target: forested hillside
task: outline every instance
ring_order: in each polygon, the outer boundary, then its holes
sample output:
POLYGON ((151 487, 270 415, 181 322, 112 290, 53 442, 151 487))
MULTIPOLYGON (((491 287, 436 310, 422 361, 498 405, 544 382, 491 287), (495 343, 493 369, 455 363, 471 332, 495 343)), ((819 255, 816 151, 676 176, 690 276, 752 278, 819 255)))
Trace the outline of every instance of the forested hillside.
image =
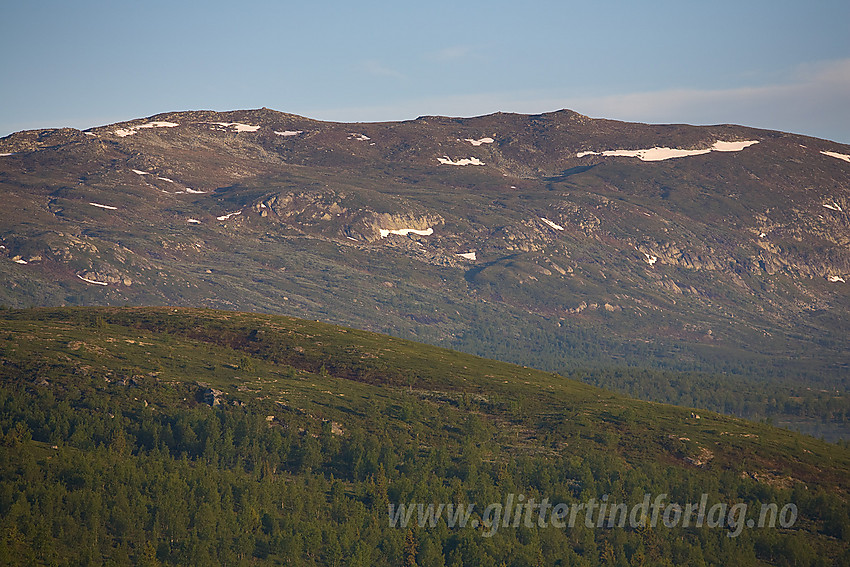
POLYGON ((0 324, 0 564, 279 565, 845 565, 850 559, 850 508, 847 501, 850 455, 847 449, 773 427, 699 410, 637 401, 557 375, 361 331, 291 318, 215 311, 144 308, 4 310, 0 324), (509 526, 487 534, 482 508, 511 494, 572 504, 603 501, 638 503, 648 494, 666 494, 668 502, 697 503, 705 492, 710 503, 796 505, 799 516, 789 528, 682 527, 587 527, 582 520, 572 528, 509 526), (472 504, 478 527, 449 527, 444 517, 431 526, 391 527, 388 506, 410 503, 472 504))

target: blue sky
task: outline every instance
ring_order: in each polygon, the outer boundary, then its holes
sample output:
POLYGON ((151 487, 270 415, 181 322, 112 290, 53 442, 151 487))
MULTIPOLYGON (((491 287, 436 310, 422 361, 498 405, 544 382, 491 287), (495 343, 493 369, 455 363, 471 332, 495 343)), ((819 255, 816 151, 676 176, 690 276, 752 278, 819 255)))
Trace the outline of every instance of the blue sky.
POLYGON ((498 2, 386 2, 156 1, 2 1, 0 15, 0 135, 31 128, 67 126, 84 128, 175 110, 206 109, 223 110, 266 107, 325 120, 348 121, 404 120, 427 114, 473 116, 498 111, 537 113, 567 108, 592 116, 644 122, 735 123, 801 133, 850 143, 850 4, 847 0, 797 1, 718 1, 498 2))

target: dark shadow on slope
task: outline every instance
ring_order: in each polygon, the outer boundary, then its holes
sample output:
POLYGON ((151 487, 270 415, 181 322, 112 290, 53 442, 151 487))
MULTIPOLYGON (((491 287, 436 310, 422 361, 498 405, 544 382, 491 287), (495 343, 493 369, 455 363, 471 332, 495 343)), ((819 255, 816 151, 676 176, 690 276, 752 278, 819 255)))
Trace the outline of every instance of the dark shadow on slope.
POLYGON ((558 175, 546 178, 546 181, 553 182, 557 182, 565 180, 569 177, 578 174, 586 172, 598 166, 600 164, 598 163, 586 166, 577 166, 563 171, 558 175))

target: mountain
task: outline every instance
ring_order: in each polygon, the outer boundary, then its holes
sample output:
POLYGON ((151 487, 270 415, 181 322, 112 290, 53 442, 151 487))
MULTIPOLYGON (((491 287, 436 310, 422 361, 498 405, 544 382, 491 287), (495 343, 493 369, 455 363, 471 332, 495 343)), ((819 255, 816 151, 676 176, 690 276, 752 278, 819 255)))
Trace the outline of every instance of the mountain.
POLYGON ((734 126, 646 125, 594 119, 567 110, 541 115, 496 114, 473 118, 423 117, 406 122, 349 124, 322 122, 266 109, 230 112, 174 112, 83 131, 61 129, 20 132, 0 140, 0 183, 4 204, 0 213, 1 301, 8 305, 158 305, 197 306, 285 314, 372 330, 563 373, 639 396, 780 421, 834 437, 847 436, 850 279, 850 146, 791 134, 734 126), (636 366, 667 372, 646 379, 608 369, 636 366))
POLYGON ((850 537, 850 449, 804 435, 711 412, 629 399, 558 375, 369 332, 289 317, 203 309, 70 307, 0 311, 0 564, 6 565, 108 564, 113 565, 423 565, 847 565, 850 537), (455 522, 448 511, 399 520, 398 508, 419 503, 469 511, 466 523, 455 522), (626 506, 637 520, 646 497, 661 508, 643 522, 612 515, 615 507, 626 506), (578 521, 557 525, 551 506, 577 507, 578 521), (537 503, 530 513, 509 502, 537 503), (494 523, 493 510, 506 515, 494 523))

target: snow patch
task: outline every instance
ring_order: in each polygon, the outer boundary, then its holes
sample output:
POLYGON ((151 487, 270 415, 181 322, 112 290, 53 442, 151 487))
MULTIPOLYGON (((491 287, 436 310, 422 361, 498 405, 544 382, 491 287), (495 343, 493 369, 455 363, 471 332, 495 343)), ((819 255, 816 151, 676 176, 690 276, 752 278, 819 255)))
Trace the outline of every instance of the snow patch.
POLYGON ((206 191, 200 190, 195 190, 187 187, 185 190, 186 193, 195 194, 202 194, 206 193, 206 191))
POLYGON ((217 220, 221 221, 225 221, 232 217, 236 215, 240 215, 243 211, 237 211, 235 212, 220 216, 216 217, 217 220))
POLYGON ((644 252, 645 260, 649 265, 653 265, 657 262, 658 258, 658 257, 644 252))
POLYGON ((469 158, 465 158, 454 161, 447 156, 443 156, 445 157, 437 158, 440 164, 446 165, 463 166, 470 165, 481 166, 486 165, 475 157, 469 158))
POLYGON ((843 212, 843 210, 841 206, 834 201, 831 203, 824 203, 822 206, 831 210, 839 212, 843 212))
POLYGON ((274 134, 285 137, 297 136, 298 135, 303 134, 303 130, 294 131, 286 130, 284 131, 274 131, 274 134))
POLYGON ((830 276, 828 279, 829 281, 834 283, 837 282, 846 283, 845 279, 839 276, 830 276))
POLYGON ((636 157, 643 161, 661 161, 669 159, 707 154, 713 151, 726 152, 735 152, 760 142, 756 141, 726 142, 724 141, 717 141, 712 147, 705 149, 698 149, 692 150, 664 147, 655 147, 647 149, 633 150, 610 150, 601 152, 585 151, 577 153, 576 157, 580 158, 590 155, 600 155, 608 157, 636 157))
POLYGON ((0 153, 0 157, 5 157, 14 155, 13 151, 12 153, 0 153))
POLYGON ((474 146, 480 146, 483 144, 492 144, 495 140, 489 137, 485 137, 477 140, 467 138, 463 140, 468 142, 474 146))
POLYGON ((157 128, 164 127, 171 128, 179 126, 180 124, 166 121, 154 121, 137 126, 136 128, 144 129, 151 128, 157 128))
POLYGON ((849 162, 850 162, 850 155, 838 153, 837 152, 825 151, 821 151, 820 153, 827 156, 832 157, 843 160, 849 162))
POLYGON ((23 258, 15 258, 17 259, 13 259, 13 261, 19 264, 25 265, 29 263, 27 261, 22 259, 23 258))
POLYGON ((422 236, 428 236, 433 234, 433 228, 429 228, 422 230, 410 228, 396 229, 379 229, 381 238, 386 238, 388 235, 393 234, 405 236, 412 233, 422 236))
POLYGON ((210 124, 219 126, 223 128, 236 130, 234 131, 238 133, 243 132, 255 132, 259 130, 261 126, 255 125, 249 125, 240 123, 232 122, 214 122, 210 124))
POLYGON ((201 221, 193 218, 189 218, 188 220, 187 218, 187 222, 193 224, 201 224, 201 221))
POLYGON ((132 169, 131 171, 139 175, 145 176, 143 175, 150 175, 150 173, 135 169, 132 169))
POLYGON ((473 252, 461 253, 456 254, 456 255, 465 259, 474 261, 477 259, 476 256, 476 252, 472 251, 473 252))
POLYGON ((712 151, 727 152, 735 152, 740 151, 759 142, 755 140, 751 141, 738 141, 736 142, 716 141, 712 147, 712 151))
POLYGON ((113 206, 105 205, 93 202, 88 203, 92 206, 109 210, 117 210, 118 208, 113 206))
POLYGON ((559 231, 563 231, 564 229, 565 228, 545 218, 541 217, 540 218, 541 222, 542 221, 552 228, 559 231))
POLYGON ((170 128, 179 126, 179 124, 165 121, 154 121, 139 125, 128 127, 130 128, 118 129, 113 132, 117 137, 125 137, 133 135, 137 133, 139 129, 161 128, 164 127, 170 128))
POLYGON ((360 141, 367 141, 371 140, 371 138, 363 134, 353 133, 349 133, 349 135, 347 139, 352 139, 360 141))
POLYGON ((636 157, 643 161, 660 161, 682 157, 688 157, 710 153, 711 149, 697 150, 689 150, 661 147, 641 150, 615 150, 602 152, 602 155, 616 157, 636 157))
POLYGON ((77 274, 77 277, 83 281, 92 284, 104 286, 106 286, 109 284, 106 282, 102 282, 94 280, 89 279, 77 274))
POLYGON ((157 179, 171 183, 174 183, 174 181, 168 178, 164 177, 162 177, 158 176, 157 179))

